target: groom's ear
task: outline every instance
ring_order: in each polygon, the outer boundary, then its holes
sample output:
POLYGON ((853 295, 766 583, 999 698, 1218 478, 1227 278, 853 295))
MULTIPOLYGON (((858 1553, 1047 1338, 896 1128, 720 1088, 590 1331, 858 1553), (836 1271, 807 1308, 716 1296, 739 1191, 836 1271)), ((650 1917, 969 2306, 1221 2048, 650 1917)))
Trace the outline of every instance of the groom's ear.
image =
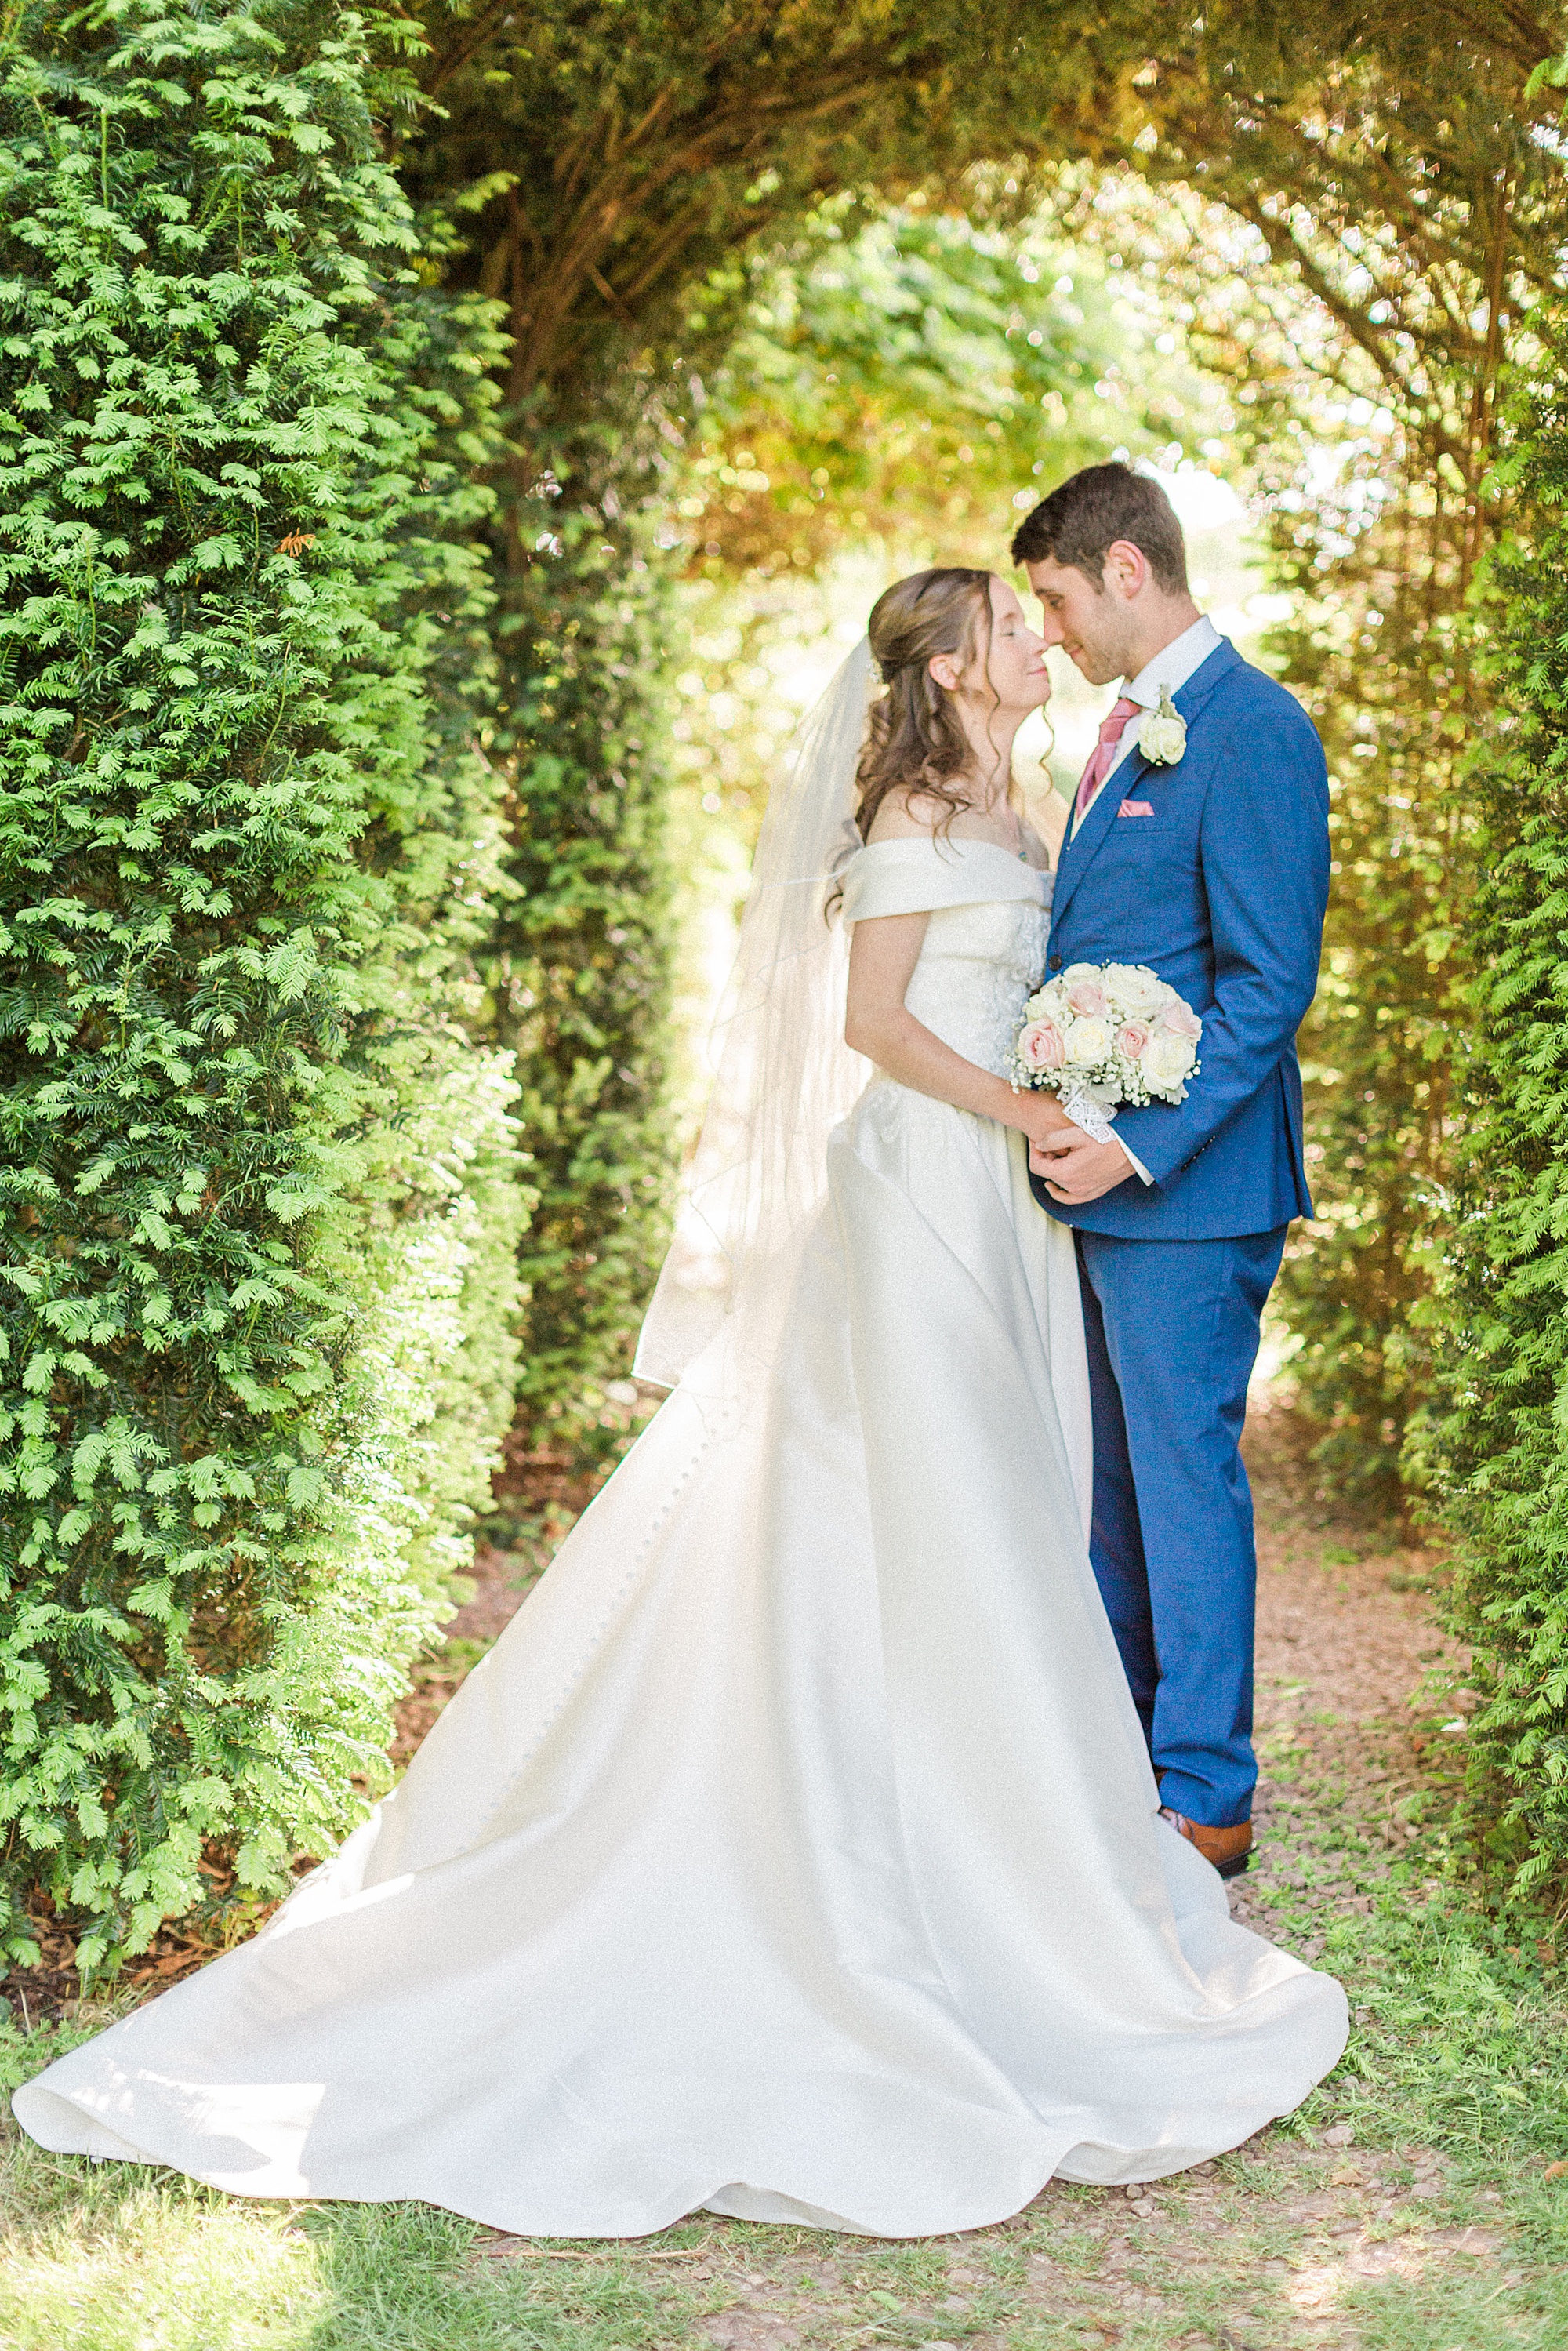
POLYGON ((1129 601, 1138 595, 1153 575, 1147 556, 1134 541, 1123 539, 1113 542, 1105 554, 1102 580, 1103 590, 1110 591, 1129 601))

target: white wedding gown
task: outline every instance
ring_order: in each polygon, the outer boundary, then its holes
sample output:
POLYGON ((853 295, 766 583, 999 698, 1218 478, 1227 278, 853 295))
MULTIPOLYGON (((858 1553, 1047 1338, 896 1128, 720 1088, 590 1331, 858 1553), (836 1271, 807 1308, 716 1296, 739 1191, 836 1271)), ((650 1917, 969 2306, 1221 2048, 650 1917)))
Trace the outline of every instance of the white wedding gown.
MULTIPOLYGON (((1089 1405, 1071 1239, 1030 1197, 1019 1136, 877 1079, 831 1140, 828 1202, 805 1236, 764 1409, 737 1414, 706 1395, 701 1364, 666 1401, 505 1635, 440 1718, 399 1788, 260 1934, 53 2065, 14 2100, 21 2124, 49 2148, 163 2164, 250 2196, 425 2199, 513 2231, 580 2237, 653 2231, 695 2209, 898 2236, 965 2230, 1016 2212, 1053 2176, 1105 2183, 1153 2179, 1227 2149, 1296 2104, 1341 2054, 1347 2022, 1341 1987, 1231 1923, 1219 1877, 1157 1817, 1156 1788, 1086 1554, 1089 1405)), ((990 844, 915 841, 862 850, 847 872, 848 915, 936 908, 907 1000, 920 1019, 969 1057, 997 1070, 1045 949, 1040 878, 990 844)))

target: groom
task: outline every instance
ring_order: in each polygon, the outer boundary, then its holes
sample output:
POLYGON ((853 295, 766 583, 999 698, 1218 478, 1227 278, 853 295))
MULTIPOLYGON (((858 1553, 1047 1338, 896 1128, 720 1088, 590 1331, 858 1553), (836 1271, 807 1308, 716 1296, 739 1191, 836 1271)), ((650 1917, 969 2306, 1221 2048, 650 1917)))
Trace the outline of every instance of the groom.
POLYGON ((1092 1394, 1094 1466, 1091 1558, 1147 1737, 1167 1818, 1227 1876, 1247 1867, 1256 1765, 1250 1739, 1256 1563, 1250 1498, 1239 1445, 1263 1306, 1280 1266, 1289 1220, 1312 1213, 1302 1163, 1301 1081, 1293 1039, 1315 988, 1329 872, 1325 761, 1315 729, 1291 695, 1239 655, 1192 601, 1179 522, 1157 482, 1114 462, 1078 472, 1028 514, 1011 546, 1042 606, 1044 632, 1093 684, 1122 684, 1077 789, 1056 881, 1048 970, 1113 961, 1151 966, 1203 1019, 1200 1067, 1182 1104, 1123 1109, 1111 1142, 1097 1142, 1067 1122, 1031 1157, 1031 1184, 1043 1207, 1075 1229, 1092 1394), (1149 715, 1172 705, 1183 725, 1152 726, 1149 715))

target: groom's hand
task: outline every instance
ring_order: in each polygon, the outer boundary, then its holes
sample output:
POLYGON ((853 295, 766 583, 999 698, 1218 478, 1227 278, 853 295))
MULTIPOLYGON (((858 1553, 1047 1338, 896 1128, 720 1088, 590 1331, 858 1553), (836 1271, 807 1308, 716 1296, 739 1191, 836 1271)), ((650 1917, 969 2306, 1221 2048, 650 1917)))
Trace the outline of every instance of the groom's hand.
POLYGON ((1087 1205, 1129 1178, 1133 1171, 1125 1154, 1115 1140, 1099 1143, 1071 1122, 1051 1134, 1046 1144, 1031 1144, 1030 1157, 1030 1169, 1042 1177, 1051 1196, 1066 1205, 1087 1205))

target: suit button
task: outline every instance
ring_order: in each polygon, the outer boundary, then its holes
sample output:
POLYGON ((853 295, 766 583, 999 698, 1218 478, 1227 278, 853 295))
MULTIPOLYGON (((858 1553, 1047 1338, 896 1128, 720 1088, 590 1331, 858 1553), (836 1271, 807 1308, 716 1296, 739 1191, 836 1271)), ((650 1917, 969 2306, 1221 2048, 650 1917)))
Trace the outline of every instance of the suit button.
POLYGON ((1061 967, 1061 957, 1058 956, 1051 956, 1049 959, 1049 967, 1052 972, 1060 971, 1061 967))

